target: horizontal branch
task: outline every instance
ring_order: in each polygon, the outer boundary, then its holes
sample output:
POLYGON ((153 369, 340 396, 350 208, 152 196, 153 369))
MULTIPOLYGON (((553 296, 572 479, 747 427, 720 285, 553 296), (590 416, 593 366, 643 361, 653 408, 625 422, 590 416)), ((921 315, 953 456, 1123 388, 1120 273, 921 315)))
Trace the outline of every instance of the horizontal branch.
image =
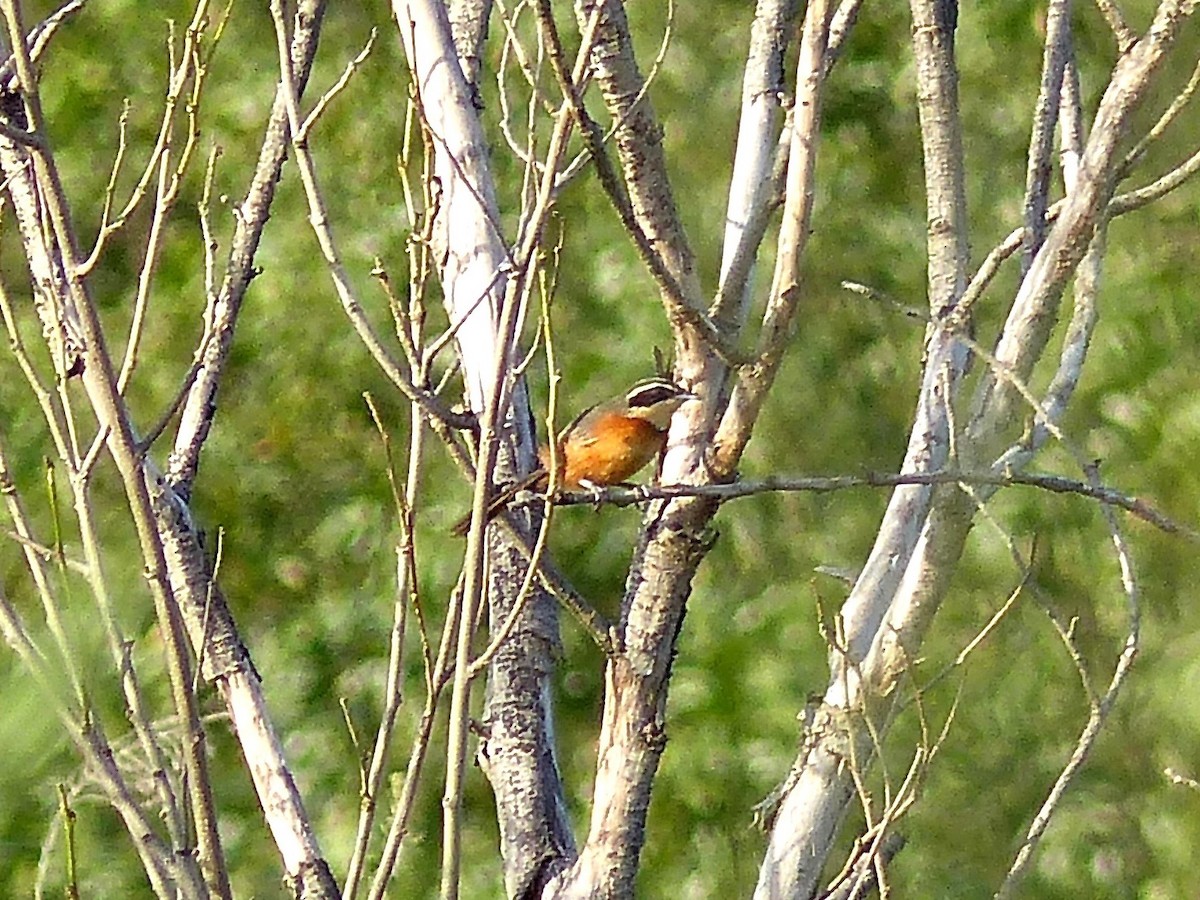
MULTIPOLYGON (((1095 485, 1057 475, 1004 472, 939 470, 925 473, 892 473, 868 472, 855 475, 791 477, 770 477, 758 480, 706 485, 655 485, 604 488, 593 491, 560 492, 553 497, 554 505, 565 506, 590 504, 598 506, 604 504, 625 507, 658 500, 697 497, 726 501, 773 492, 807 492, 822 493, 858 488, 890 488, 902 485, 927 485, 956 484, 1032 487, 1058 494, 1077 494, 1126 511, 1162 531, 1200 541, 1200 531, 1172 519, 1142 499, 1101 484, 1095 485)), ((530 497, 543 502, 544 496, 531 493, 530 497)), ((521 499, 515 506, 536 501, 521 499)))

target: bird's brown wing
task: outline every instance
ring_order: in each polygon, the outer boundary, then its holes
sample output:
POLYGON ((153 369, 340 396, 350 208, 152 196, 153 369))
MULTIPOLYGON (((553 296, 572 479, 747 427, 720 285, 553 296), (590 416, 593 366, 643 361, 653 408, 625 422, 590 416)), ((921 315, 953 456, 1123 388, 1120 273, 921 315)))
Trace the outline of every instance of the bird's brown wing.
POLYGON ((587 417, 597 410, 599 404, 593 404, 582 411, 566 426, 560 431, 558 437, 560 446, 567 438, 583 421, 587 417))

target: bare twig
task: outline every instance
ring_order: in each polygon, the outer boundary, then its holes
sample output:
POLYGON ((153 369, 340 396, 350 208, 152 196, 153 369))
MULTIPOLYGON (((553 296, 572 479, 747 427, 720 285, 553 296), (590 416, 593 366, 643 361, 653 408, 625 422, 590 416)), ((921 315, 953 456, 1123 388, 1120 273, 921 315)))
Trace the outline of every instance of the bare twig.
POLYGON ((309 132, 334 98, 344 90, 353 76, 364 63, 372 51, 378 32, 376 28, 372 28, 369 39, 361 51, 346 66, 338 80, 320 97, 298 130, 295 136, 295 141, 300 144, 305 144, 308 139, 309 132))
MULTIPOLYGON (((72 16, 81 10, 86 4, 87 0, 70 0, 32 29, 28 37, 28 42, 30 59, 35 65, 39 63, 52 38, 59 28, 72 16)), ((16 74, 14 58, 10 57, 0 64, 0 81, 9 81, 16 74)), ((10 85, 14 90, 20 86, 20 82, 14 80, 10 85)))
MULTIPOLYGON (((144 327, 150 291, 163 242, 165 229, 172 214, 181 189, 182 177, 190 163, 198 135, 196 120, 207 70, 201 48, 208 17, 207 1, 198 2, 191 24, 187 28, 178 66, 172 66, 172 77, 164 107, 164 117, 156 163, 158 174, 154 204, 143 262, 138 274, 138 285, 125 353, 118 376, 117 390, 124 394, 136 363, 144 327), (171 152, 174 141, 175 111, 189 80, 192 84, 185 103, 188 126, 185 139, 177 157, 171 152)), ((103 227, 89 263, 94 263, 101 253, 105 236, 113 231, 103 227)), ((174 54, 173 24, 168 43, 169 53, 174 54)), ((220 34, 219 29, 213 40, 214 45, 220 34)), ((116 227, 125 221, 123 217, 116 227)))
POLYGON ((1186 85, 1175 98, 1153 126, 1126 155, 1118 171, 1118 178, 1124 178, 1143 157, 1151 145, 1160 138, 1192 99, 1200 85, 1200 61, 1198 61, 1186 85))
MULTIPOLYGON (((1097 698, 1089 686, 1086 670, 1081 669, 1085 690, 1089 697, 1089 716, 1070 758, 1060 773, 1036 816, 996 895, 1000 900, 1013 896, 1032 862, 1033 856, 1052 817, 1060 805, 1067 790, 1084 765, 1128 676, 1139 649, 1140 637, 1140 590, 1127 544, 1112 511, 1106 505, 1104 512, 1112 540, 1127 604, 1128 627, 1124 643, 1105 693, 1097 698)), ((1074 653, 1073 642, 1063 635, 1069 649, 1074 653)))
MULTIPOLYGON (((159 202, 161 206, 164 193, 177 195, 181 175, 191 154, 198 130, 195 117, 206 66, 199 48, 208 24, 208 0, 200 0, 187 31, 179 63, 175 65, 174 26, 168 22, 168 52, 171 58, 168 83, 158 135, 140 176, 124 205, 115 217, 110 217, 116 181, 123 161, 126 113, 122 115, 118 146, 106 191, 100 226, 92 251, 80 265, 81 278, 91 272, 100 259, 109 239, 124 227, 146 197, 155 172, 159 173, 159 202), (188 135, 178 163, 173 167, 169 156, 175 130, 179 102, 190 80, 193 88, 187 100, 188 135), (169 174, 172 167, 176 171, 172 180, 169 174), (166 187, 170 180, 174 182, 173 188, 166 187)), ((228 5, 210 41, 214 47, 228 19, 229 10, 228 5)))
MULTIPOLYGON (((53 238, 53 245, 42 250, 56 257, 67 276, 59 302, 77 317, 88 358, 81 378, 102 427, 109 428, 107 445, 118 468, 134 519, 158 620, 162 627, 174 704, 187 732, 185 748, 189 792, 197 829, 199 857, 207 882, 218 895, 229 898, 231 893, 219 838, 205 755, 205 735, 198 717, 195 695, 190 691, 191 675, 183 618, 170 584, 162 542, 155 528, 147 485, 130 423, 118 393, 112 363, 105 350, 101 325, 85 284, 74 276, 78 258, 76 237, 54 155, 40 152, 32 154, 32 175, 45 204, 47 231, 53 238)), ((33 67, 24 42, 19 9, 14 0, 0 2, 5 17, 29 125, 34 131, 44 131, 44 120, 33 67)))
POLYGON ((367 395, 366 400, 384 451, 386 469, 400 535, 397 547, 396 592, 390 636, 384 708, 367 769, 363 772, 361 806, 354 847, 343 887, 343 898, 352 900, 357 894, 365 870, 366 856, 377 813, 384 776, 387 770, 397 717, 402 701, 404 641, 410 604, 418 610, 416 557, 412 510, 417 499, 424 444, 424 418, 417 404, 410 404, 410 440, 407 459, 407 474, 403 489, 397 482, 389 435, 371 398, 367 395))
POLYGON ((641 95, 643 82, 632 59, 623 13, 609 0, 598 0, 590 5, 581 22, 585 45, 603 40, 609 44, 612 58, 619 59, 620 65, 607 65, 597 79, 613 102, 610 111, 618 124, 618 150, 625 155, 635 143, 643 147, 636 160, 628 159, 630 178, 623 183, 604 147, 604 135, 595 120, 588 114, 578 87, 584 71, 580 65, 568 74, 550 7, 546 0, 538 0, 539 17, 548 47, 548 56, 596 167, 598 180, 616 209, 641 258, 658 285, 670 320, 676 327, 692 331, 724 359, 732 363, 741 357, 701 309, 700 293, 691 252, 683 236, 661 157, 661 136, 653 129, 653 114, 646 99, 635 105, 630 100, 641 95), (650 240, 649 234, 658 236, 659 246, 650 240))
POLYGON ((451 599, 435 662, 428 673, 426 701, 412 743, 402 788, 394 810, 379 864, 376 868, 367 900, 383 900, 387 893, 387 887, 398 860, 415 802, 417 785, 427 756, 439 701, 448 682, 451 654, 461 612, 461 582, 451 599))
MULTIPOLYGON (((167 469, 168 482, 179 496, 186 501, 199 468, 199 458, 215 418, 219 385, 227 363, 243 297, 252 279, 256 275, 255 258, 263 229, 267 222, 288 144, 288 117, 284 86, 280 85, 276 92, 259 155, 247 194, 236 208, 235 224, 223 281, 205 325, 213 338, 206 344, 195 380, 185 402, 167 469)), ((293 69, 293 90, 302 90, 307 81, 325 8, 325 0, 304 0, 297 5, 297 20, 300 25, 295 31, 290 51, 293 69)))
MULTIPOLYGON (((494 629, 488 645, 471 664, 469 678, 476 678, 488 668, 503 645, 513 634, 524 613, 541 570, 553 515, 553 504, 547 499, 533 546, 528 557, 529 565, 516 596, 499 628, 494 629)), ((547 433, 553 435, 558 433, 556 426, 557 390, 560 378, 555 362, 554 345, 549 322, 549 297, 543 272, 539 268, 539 280, 541 284, 542 320, 548 370, 551 374, 547 416, 547 433)), ((556 490, 561 476, 558 441, 551 441, 548 477, 548 491, 556 490)), ((523 545, 525 540, 518 536, 518 542, 523 545)))
POLYGON ((1116 39, 1118 50, 1122 53, 1126 53, 1138 38, 1137 32, 1128 23, 1117 4, 1116 0, 1095 0, 1097 7, 1106 20, 1116 39))

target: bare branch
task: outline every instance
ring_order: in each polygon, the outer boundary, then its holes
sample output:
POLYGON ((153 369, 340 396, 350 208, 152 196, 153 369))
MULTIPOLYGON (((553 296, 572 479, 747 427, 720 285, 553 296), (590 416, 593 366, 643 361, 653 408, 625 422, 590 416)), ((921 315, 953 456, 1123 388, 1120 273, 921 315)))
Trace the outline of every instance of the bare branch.
POLYGON ((46 144, 41 135, 15 127, 0 120, 0 135, 12 142, 28 148, 41 151, 46 149, 46 144))
MULTIPOLYGON (((284 88, 281 84, 276 93, 256 165, 247 194, 236 210, 235 226, 223 280, 210 320, 212 339, 205 347, 196 378, 185 402, 173 449, 167 464, 167 477, 172 488, 184 501, 188 498, 199 467, 199 457, 212 426, 217 408, 217 394, 229 355, 243 297, 257 271, 254 262, 262 232, 267 222, 288 145, 288 122, 284 88)), ((326 4, 323 0, 302 0, 297 7, 291 50, 295 89, 302 90, 307 81, 326 4)))
POLYGON ((1131 28, 1117 4, 1116 0, 1096 0, 1096 5, 1102 14, 1116 38, 1118 50, 1122 53, 1126 53, 1138 39, 1137 33, 1131 28))
MULTIPOLYGON (((1195 12, 1195 4, 1180 0, 1161 3, 1146 37, 1133 46, 1118 62, 1098 110, 1080 169, 1087 175, 1067 198, 1062 212, 1022 283, 995 351, 995 357, 1020 377, 1025 379, 1047 343, 1066 282, 1082 258, 1098 222, 1112 196, 1116 151, 1132 114, 1146 94, 1156 73, 1187 19, 1195 12)), ((969 429, 972 438, 986 447, 1011 420, 1015 394, 988 375, 976 393, 969 429)))
MULTIPOLYGON (((637 66, 623 6, 616 0, 582 0, 575 8, 581 31, 589 31, 595 18, 595 45, 589 52, 590 71, 615 122, 619 123, 615 137, 616 148, 634 218, 666 272, 677 286, 685 307, 697 312, 701 309, 701 295, 694 258, 676 208, 662 146, 662 131, 649 99, 644 94, 644 80, 637 66)), ((670 317, 678 316, 677 304, 673 302, 665 309, 670 317)), ((598 164, 603 153, 588 145, 598 164)), ((575 104, 577 114, 583 104, 575 104)))
POLYGON ((748 315, 752 285, 753 260, 765 231, 765 211, 773 198, 775 179, 769 175, 779 154, 776 148, 785 89, 784 58, 794 26, 797 7, 795 0, 760 0, 755 13, 742 88, 741 118, 728 199, 719 292, 709 314, 725 333, 736 333, 748 315), (756 217, 764 221, 761 230, 751 226, 756 217), (739 268, 733 264, 739 257, 745 260, 739 268))
POLYGON ((553 495, 554 504, 561 506, 607 504, 623 507, 686 497, 708 498, 722 502, 776 492, 824 493, 860 488, 882 488, 906 485, 973 485, 999 488, 1013 486, 1031 487, 1057 494, 1076 494, 1122 509, 1163 532, 1200 540, 1200 532, 1167 516, 1142 499, 1107 486, 1085 482, 1057 475, 1023 472, 1010 468, 998 467, 984 470, 954 469, 893 473, 870 472, 855 475, 795 477, 777 476, 765 479, 724 484, 674 484, 603 488, 590 492, 577 492, 553 495))
POLYGON ((598 124, 587 113, 578 87, 584 70, 580 64, 570 75, 562 63, 563 54, 548 2, 539 0, 540 18, 549 49, 548 56, 574 114, 604 190, 617 211, 642 260, 657 283, 670 321, 678 328, 697 336, 729 363, 737 362, 739 355, 701 309, 693 261, 670 193, 661 144, 648 98, 642 97, 645 84, 632 57, 624 14, 606 30, 604 12, 621 9, 614 0, 596 0, 586 17, 580 15, 586 45, 608 41, 603 51, 614 64, 599 81, 607 84, 613 98, 609 110, 616 123, 618 154, 623 160, 645 141, 651 142, 637 152, 636 174, 621 180, 604 147, 605 138, 598 124), (665 235, 677 234, 673 249, 665 235), (663 235, 658 244, 655 235, 663 235))
POLYGON ((1095 698, 1089 690, 1090 707, 1088 720, 1077 741, 1075 748, 1034 819, 1018 852, 996 895, 1001 900, 1014 895, 1027 871, 1042 837, 1067 790, 1084 765, 1128 676, 1139 649, 1140 639, 1140 590, 1127 544, 1111 510, 1106 507, 1104 511, 1112 540, 1127 604, 1128 627, 1124 642, 1107 689, 1102 697, 1095 698))
POLYGON ((844 51, 846 42, 856 23, 862 4, 862 0, 843 0, 836 11, 830 27, 830 35, 826 77, 844 51))
POLYGON ((1069 19, 1071 0, 1052 0, 1048 9, 1041 84, 1034 114, 1033 127, 1027 159, 1026 189, 1024 207, 1025 231, 1021 270, 1024 276, 1045 240, 1045 215, 1049 202, 1051 159, 1055 127, 1058 117, 1064 72, 1070 54, 1071 34, 1069 19))
MULTIPOLYGON (((542 231, 552 206, 555 178, 572 121, 564 104, 555 123, 532 207, 524 214, 516 251, 510 256, 500 238, 494 187, 486 163, 486 147, 461 69, 452 59, 448 22, 437 3, 396 2, 396 16, 435 150, 433 173, 442 185, 441 216, 447 250, 442 276, 451 321, 462 320, 457 336, 472 408, 480 411, 478 456, 456 648, 444 795, 442 897, 458 897, 461 860, 461 811, 467 747, 472 645, 484 587, 485 514, 491 482, 505 432, 516 432, 510 449, 523 471, 531 470, 535 456, 524 386, 510 378, 516 333, 528 307, 542 231), (475 303, 486 294, 488 303, 475 303)), ((553 606, 538 601, 523 614, 519 638, 507 645, 490 670, 487 718, 493 722, 480 753, 487 756, 502 827, 507 886, 514 895, 524 892, 561 858, 573 856, 573 843, 564 809, 563 793, 549 740, 552 728, 548 700, 549 650, 557 627, 553 606)), ((515 570, 520 551, 499 539, 491 545, 489 606, 495 628, 517 597, 517 584, 497 584, 515 570)))
MULTIPOLYGON (((966 210, 954 43, 957 6, 938 0, 915 0, 911 3, 926 184, 929 325, 922 383, 902 471, 927 473, 947 466, 953 438, 951 405, 968 359, 959 337, 965 326, 952 317, 966 284, 968 258, 966 210)), ((932 616, 957 544, 950 539, 944 549, 930 541, 929 510, 937 511, 932 486, 902 486, 893 493, 876 540, 862 572, 840 614, 845 641, 831 649, 830 675, 821 712, 834 722, 855 714, 876 697, 885 697, 905 670, 932 616), (928 552, 937 552, 941 568, 926 569, 928 552)), ((810 897, 853 790, 838 760, 852 747, 858 758, 869 761, 872 747, 863 737, 840 726, 805 749, 795 763, 798 774, 783 798, 759 878, 756 897, 810 897)), ((969 505, 949 521, 964 534, 969 505)))
POLYGON ((813 3, 806 8, 798 58, 796 98, 787 164, 784 208, 772 285, 764 313, 754 362, 738 370, 737 379, 713 441, 714 450, 705 464, 717 479, 728 478, 736 470, 762 406, 778 371, 786 342, 790 337, 802 297, 800 266, 810 233, 810 223, 815 196, 814 180, 829 29, 834 10, 831 3, 813 3))
MULTIPOLYGON (((169 581, 161 540, 154 526, 149 494, 131 425, 117 391, 115 375, 105 347, 101 325, 86 286, 75 274, 78 261, 77 241, 55 159, 49 152, 37 152, 24 164, 5 159, 7 175, 28 179, 45 204, 46 222, 25 222, 38 231, 26 236, 26 245, 43 257, 42 271, 60 270, 66 276, 56 282, 63 289, 56 302, 77 317, 86 359, 81 379, 103 428, 108 429, 107 445, 119 471, 135 523, 157 615, 168 651, 167 661, 176 711, 186 730, 185 749, 189 793, 195 818, 200 862, 209 886, 222 898, 232 895, 217 830, 207 766, 204 735, 191 685, 191 669, 182 615, 169 581), (43 242, 47 234, 52 244, 43 242)), ((3 0, 3 10, 30 129, 44 132, 44 120, 33 67, 25 46, 19 10, 14 0, 3 0)))

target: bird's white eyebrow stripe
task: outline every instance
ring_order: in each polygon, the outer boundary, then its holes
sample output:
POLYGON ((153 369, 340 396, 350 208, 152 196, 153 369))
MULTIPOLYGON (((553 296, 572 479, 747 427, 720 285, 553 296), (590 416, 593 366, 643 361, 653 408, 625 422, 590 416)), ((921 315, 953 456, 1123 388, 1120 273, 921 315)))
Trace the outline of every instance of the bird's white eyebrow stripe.
POLYGON ((670 382, 663 380, 652 380, 635 386, 626 396, 627 403, 632 407, 648 407, 680 395, 680 389, 670 382))

